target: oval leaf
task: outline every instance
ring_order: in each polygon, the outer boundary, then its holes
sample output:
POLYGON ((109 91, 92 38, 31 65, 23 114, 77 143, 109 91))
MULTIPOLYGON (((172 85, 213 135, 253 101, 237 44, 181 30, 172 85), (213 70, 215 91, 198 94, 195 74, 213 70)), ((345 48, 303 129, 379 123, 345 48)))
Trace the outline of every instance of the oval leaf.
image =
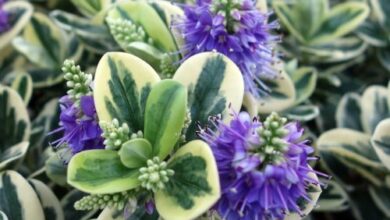
POLYGON ((151 158, 152 158, 152 154, 153 150, 151 145, 146 139, 142 139, 141 138, 137 139, 133 139, 124 143, 118 153, 122 162, 126 167, 131 168, 138 168, 143 166, 146 165, 146 161, 151 158))
POLYGON ((22 220, 34 219, 35 220, 45 220, 44 213, 39 200, 36 194, 33 189, 25 179, 18 173, 14 171, 8 171, 0 173, 0 208, 9 219, 22 220))
POLYGON ((189 141, 196 138, 197 122, 202 126, 207 125, 209 116, 221 115, 225 122, 231 121, 230 111, 234 111, 238 112, 242 105, 244 93, 244 84, 240 69, 230 59, 223 55, 215 52, 208 52, 195 55, 186 60, 179 68, 175 74, 173 79, 181 83, 188 88, 188 105, 191 115, 191 122, 185 136, 189 141), (231 109, 228 111, 229 105, 231 109))
POLYGON ((25 103, 27 105, 29 102, 30 101, 33 89, 33 83, 31 78, 29 74, 24 73, 22 74, 18 74, 12 83, 11 87, 18 92, 21 97, 25 103))
POLYGON ((382 121, 381 121, 376 128, 371 140, 371 142, 374 148, 376 153, 384 165, 390 170, 390 119, 386 119, 382 121))
POLYGON ((186 116, 187 102, 187 92, 186 88, 176 81, 170 80, 164 80, 153 87, 147 100, 145 114, 145 123, 144 136, 150 143, 153 148, 153 155, 159 156, 163 160, 169 154, 170 154, 177 141, 179 140, 186 116))
POLYGON ((99 194, 120 192, 135 188, 139 185, 138 176, 138 170, 130 169, 126 167, 122 164, 118 154, 116 151, 106 150, 90 150, 79 153, 72 157, 69 163, 67 180, 69 184, 82 191, 94 194, 99 194))
POLYGON ((143 131, 144 119, 144 111, 146 103, 146 99, 153 85, 161 80, 152 67, 142 60, 133 55, 119 52, 111 52, 105 54, 100 60, 96 71, 95 80, 94 99, 99 120, 110 122, 116 117, 121 124, 126 122, 132 132, 143 131))
POLYGON ((175 220, 190 219, 194 219, 209 209, 220 197, 220 190, 217 166, 214 157, 210 148, 204 141, 196 140, 188 143, 178 150, 173 156, 169 162, 168 167, 176 172, 166 185, 165 189, 158 191, 155 195, 155 199, 156 207, 160 215, 165 219, 175 220))
POLYGON ((361 113, 362 115, 361 108, 361 99, 359 95, 355 93, 350 93, 343 96, 337 107, 336 113, 336 117, 337 127, 342 128, 349 128, 358 131, 363 131, 363 129, 361 119, 361 113))
POLYGON ((371 86, 367 89, 366 89, 362 96, 361 102, 361 106, 362 110, 361 119, 364 131, 370 134, 374 132, 375 127, 377 126, 380 121, 390 116, 390 112, 388 100, 388 91, 385 87, 379 86, 371 86))
POLYGON ((56 220, 64 220, 64 215, 60 202, 53 192, 52 192, 50 188, 40 181, 39 180, 31 179, 33 180, 29 180, 29 182, 32 187, 35 191, 41 203, 44 212, 45 218, 45 219, 56 220))

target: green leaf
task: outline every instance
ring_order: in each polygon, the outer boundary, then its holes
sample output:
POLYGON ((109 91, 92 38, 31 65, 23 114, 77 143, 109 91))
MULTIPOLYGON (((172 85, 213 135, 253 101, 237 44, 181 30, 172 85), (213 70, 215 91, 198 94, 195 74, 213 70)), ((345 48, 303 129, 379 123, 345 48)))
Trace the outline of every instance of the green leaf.
POLYGON ((318 44, 328 42, 343 36, 352 31, 360 25, 367 17, 369 13, 369 8, 366 3, 354 2, 346 2, 348 3, 337 4, 328 14, 327 12, 326 18, 322 21, 321 28, 317 29, 319 30, 313 34, 311 42, 313 44, 318 44))
POLYGON ((324 212, 338 212, 343 211, 349 208, 349 205, 348 196, 344 189, 338 183, 334 181, 330 181, 328 184, 326 189, 324 189, 319 200, 316 209, 315 207, 315 211, 324 212))
POLYGON ((380 183, 380 176, 374 175, 377 173, 384 172, 385 168, 382 164, 375 152, 370 143, 370 136, 366 134, 349 129, 341 128, 337 128, 326 132, 321 135, 317 142, 317 147, 322 158, 324 158, 325 166, 336 179, 347 184, 349 180, 347 178, 351 171, 349 170, 353 170, 374 183, 380 183))
POLYGON ((5 32, 0 35, 0 50, 4 49, 5 47, 9 46, 9 43, 15 38, 28 22, 30 19, 32 15, 33 11, 33 7, 30 3, 23 1, 8 1, 3 5, 2 10, 6 11, 10 16, 13 19, 10 19, 10 26, 12 27, 5 32))
POLYGON ((369 1, 371 5, 375 16, 379 21, 381 25, 389 27, 390 23, 390 7, 387 0, 371 0, 369 1))
POLYGON ((25 179, 18 173, 14 171, 7 171, 0 173, 0 208, 5 215, 11 220, 26 220, 30 219, 39 220, 45 220, 44 213, 39 200, 36 194, 33 189, 25 179))
POLYGON ((163 159, 170 154, 177 141, 179 140, 186 116, 187 102, 187 92, 186 88, 176 81, 170 80, 164 80, 153 87, 147 100, 145 114, 145 123, 144 136, 150 143, 153 148, 153 155, 159 156, 160 159, 163 159))
POLYGON ((152 158, 152 155, 153 149, 150 143, 145 139, 144 139, 138 138, 140 139, 133 139, 124 143, 118 153, 122 162, 126 167, 131 168, 138 168, 143 166, 146 165, 146 161, 151 158, 152 158))
POLYGON ((353 59, 362 54, 367 48, 367 44, 362 40, 356 37, 343 37, 345 38, 340 38, 324 44, 308 46, 304 46, 300 47, 300 52, 303 53, 305 58, 312 62, 319 63, 332 63, 346 61, 353 59))
POLYGON ((207 52, 198 54, 189 58, 182 64, 174 75, 173 79, 181 83, 188 88, 188 105, 191 115, 191 123, 185 135, 188 141, 196 139, 197 122, 202 126, 207 125, 209 116, 221 115, 224 121, 227 122, 232 118, 228 115, 233 111, 238 111, 241 107, 244 94, 244 85, 241 73, 237 66, 229 59, 221 54, 213 52, 207 52))
POLYGON ((46 160, 45 165, 45 170, 46 174, 49 178, 51 180, 55 183, 62 186, 66 186, 67 166, 66 166, 64 161, 60 158, 59 159, 59 155, 55 154, 50 157, 50 158, 46 160))
POLYGON ((363 131, 363 128, 361 120, 361 113, 362 115, 361 108, 361 98, 358 94, 354 93, 349 93, 345 95, 344 95, 340 101, 337 107, 336 114, 336 119, 337 127, 342 128, 349 128, 358 131, 363 131))
POLYGON ((385 119, 378 124, 372 137, 371 142, 372 146, 373 146, 375 151, 379 158, 386 167, 390 170, 390 132, 389 134, 390 128, 390 119, 385 119))
POLYGON ((296 16, 292 10, 288 6, 284 1, 273 1, 273 7, 276 13, 282 24, 286 27, 288 31, 302 43, 306 42, 306 38, 301 31, 298 26, 299 22, 296 22, 296 16))
POLYGON ((139 185, 138 176, 138 170, 130 169, 124 166, 121 161, 117 152, 109 150, 90 150, 79 153, 72 157, 69 163, 67 180, 69 184, 82 191, 94 194, 112 193, 119 192, 135 188, 139 185))
POLYGON ((377 54, 377 56, 380 62, 385 69, 390 72, 390 46, 387 47, 378 49, 377 54))
POLYGON ((385 31, 377 22, 373 22, 368 20, 364 22, 358 27, 357 32, 358 36, 368 43, 375 46, 382 47, 387 45, 388 41, 387 33, 385 31))
POLYGON ((314 119, 319 116, 320 112, 319 111, 319 107, 314 105, 300 105, 302 106, 298 106, 288 109, 285 113, 285 114, 288 118, 292 120, 303 121, 309 121, 314 119))
POLYGON ((31 185, 38 197, 42 206, 44 213, 45 219, 56 220, 64 220, 64 215, 60 202, 50 188, 40 181, 38 180, 33 179, 29 180, 29 182, 30 186, 31 185))
POLYGON ((16 91, 17 91, 22 98, 25 104, 28 105, 29 102, 31 98, 33 87, 33 83, 31 78, 29 74, 23 73, 25 74, 18 74, 12 83, 11 87, 16 91))
POLYGON ((271 91, 269 95, 264 97, 259 98, 257 102, 258 108, 259 113, 263 114, 267 114, 276 111, 276 112, 283 111, 293 106, 295 102, 296 98, 296 91, 293 80, 291 78, 285 71, 282 67, 277 67, 277 69, 281 69, 281 73, 277 77, 276 79, 264 79, 263 82, 271 91))
POLYGON ((105 24, 94 23, 90 20, 84 18, 73 14, 58 10, 53 10, 50 14, 56 24, 64 30, 74 33, 83 46, 90 51, 102 54, 106 53, 108 51, 114 51, 119 49, 115 41, 110 34, 108 29, 105 24))
POLYGON ((0 167, 3 168, 9 164, 23 157, 27 150, 28 142, 22 144, 22 142, 30 140, 29 139, 31 128, 29 117, 26 107, 21 98, 15 91, 8 87, 4 87, 0 85, 0 120, 2 124, 0 127, 0 167))
POLYGON ((295 21, 296 23, 294 24, 298 29, 305 37, 307 39, 321 27, 321 23, 324 18, 328 12, 328 0, 297 0, 293 7, 292 11, 294 14, 295 21))
POLYGON ((95 79, 94 99, 99 120, 110 122, 115 118, 121 123, 119 124, 126 123, 132 132, 143 131, 144 119, 144 111, 145 103, 152 86, 160 80, 160 78, 151 66, 135 56, 129 54, 118 52, 111 52, 104 55, 99 62, 96 72, 95 79))
POLYGON ((132 42, 127 46, 126 51, 140 58, 145 61, 153 67, 154 69, 159 70, 160 68, 160 64, 161 60, 163 57, 163 53, 159 50, 154 47, 153 47, 146 43, 142 42, 132 42))
POLYGON ((376 219, 387 219, 385 215, 383 214, 381 210, 376 204, 371 194, 367 192, 367 187, 363 188, 365 189, 355 190, 350 192, 349 194, 351 206, 351 210, 353 215, 355 219, 359 220, 376 219))
POLYGON ((120 18, 129 20, 134 23, 142 27, 145 31, 148 37, 150 37, 153 41, 153 46, 165 52, 175 52, 178 50, 174 39, 171 33, 169 27, 165 23, 165 12, 159 8, 157 3, 149 3, 145 1, 125 1, 117 4, 108 12, 107 17, 113 19, 120 18))
POLYGON ((382 212, 387 218, 390 218, 390 189, 386 187, 370 187, 369 190, 370 196, 371 194, 372 199, 376 205, 382 212))
POLYGON ((19 143, 9 147, 4 151, 0 154, 0 170, 3 170, 17 166, 19 161, 23 159, 27 152, 29 146, 29 142, 22 142, 20 143, 19 143))
POLYGON ((110 0, 71 0, 71 1, 82 14, 86 16, 92 17, 96 15, 100 12, 109 7, 110 6, 112 1, 110 0))
POLYGON ((21 53, 30 61, 39 67, 51 69, 59 69, 61 66, 66 54, 66 44, 65 46, 66 39, 64 34, 61 29, 57 26, 44 14, 39 12, 35 12, 29 23, 25 28, 23 32, 22 36, 18 37, 13 40, 13 46, 21 53))
POLYGON ((367 133, 372 134, 375 128, 380 121, 390 116, 390 112, 388 100, 388 92, 387 88, 380 86, 369 86, 364 92, 362 96, 361 103, 361 111, 362 109, 361 119, 364 131, 367 133))
POLYGON ((0 211, 0 220, 8 220, 8 218, 4 212, 2 211, 0 211))
POLYGON ((296 90, 296 97, 295 104, 298 104, 306 100, 311 96, 315 89, 318 75, 317 70, 311 67, 301 67, 295 71, 290 74, 292 80, 293 80, 296 90))
POLYGON ((161 216, 165 219, 175 220, 188 219, 194 219, 209 209, 220 197, 220 188, 217 168, 215 160, 210 148, 207 144, 202 141, 196 140, 190 142, 181 148, 174 154, 169 162, 168 167, 176 172, 174 175, 166 185, 165 189, 158 191, 155 195, 156 208, 161 216))

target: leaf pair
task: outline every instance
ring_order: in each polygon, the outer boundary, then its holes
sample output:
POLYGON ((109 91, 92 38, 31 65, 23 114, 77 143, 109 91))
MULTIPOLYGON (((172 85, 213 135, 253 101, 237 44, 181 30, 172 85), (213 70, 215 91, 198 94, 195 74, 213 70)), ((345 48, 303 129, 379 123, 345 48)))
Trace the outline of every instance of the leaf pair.
POLYGON ((328 0, 296 0, 291 8, 284 1, 275 1, 273 5, 276 13, 289 32, 295 36, 301 43, 310 45, 319 44, 323 44, 331 41, 343 36, 357 27, 368 16, 369 10, 368 6, 365 3, 351 2, 340 4, 330 9, 328 0))

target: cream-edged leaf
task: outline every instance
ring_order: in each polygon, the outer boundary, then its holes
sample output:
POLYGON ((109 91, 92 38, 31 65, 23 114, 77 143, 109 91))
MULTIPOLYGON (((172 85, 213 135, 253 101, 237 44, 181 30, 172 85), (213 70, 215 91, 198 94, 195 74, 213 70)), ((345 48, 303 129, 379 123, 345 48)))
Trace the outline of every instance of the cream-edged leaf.
POLYGON ((24 178, 18 173, 14 171, 7 171, 0 173, 0 208, 9 219, 16 220, 28 220, 32 219, 37 220, 43 220, 45 219, 43 210, 39 200, 34 190, 24 178))
POLYGON ((386 167, 390 170, 390 118, 383 120, 376 127, 372 137, 371 142, 375 150, 375 151, 379 158, 386 167))
POLYGON ((11 87, 18 92, 21 97, 27 106, 31 98, 32 94, 33 87, 33 83, 30 75, 26 73, 22 73, 17 75, 12 83, 11 87))
POLYGON ((38 180, 34 179, 30 179, 29 183, 32 187, 36 193, 39 199, 43 209, 45 217, 45 219, 56 220, 64 220, 64 215, 60 202, 51 189, 42 182, 38 180))
POLYGON ((195 55, 184 61, 172 78, 187 87, 188 93, 188 107, 190 111, 192 119, 186 134, 187 141, 192 140, 196 138, 197 122, 202 126, 207 125, 209 116, 221 115, 224 121, 227 122, 231 120, 230 114, 232 110, 238 112, 241 107, 244 95, 244 82, 240 70, 230 59, 223 55, 215 52, 206 52, 195 55))
POLYGON ((97 113, 99 117, 99 120, 110 122, 115 118, 121 123, 119 124, 126 123, 132 132, 143 131, 144 119, 144 111, 146 103, 146 100, 153 85, 161 80, 154 69, 144 61, 133 55, 120 52, 109 52, 104 55, 99 62, 96 71, 95 80, 94 99, 97 113))
POLYGON ((67 183, 82 191, 94 194, 99 194, 120 192, 132 189, 136 187, 140 184, 138 177, 139 174, 138 169, 130 169, 123 165, 117 152, 109 150, 90 150, 79 153, 72 157, 68 165, 67 183))
POLYGON ((155 201, 157 210, 162 218, 173 220, 194 219, 202 214, 210 208, 220 198, 220 187, 217 166, 212 152, 209 146, 204 141, 196 140, 188 143, 178 150, 172 157, 168 163, 168 167, 173 170, 175 173, 166 185, 165 189, 157 191, 155 194, 155 201), (187 189, 183 190, 184 183, 186 188, 187 189))

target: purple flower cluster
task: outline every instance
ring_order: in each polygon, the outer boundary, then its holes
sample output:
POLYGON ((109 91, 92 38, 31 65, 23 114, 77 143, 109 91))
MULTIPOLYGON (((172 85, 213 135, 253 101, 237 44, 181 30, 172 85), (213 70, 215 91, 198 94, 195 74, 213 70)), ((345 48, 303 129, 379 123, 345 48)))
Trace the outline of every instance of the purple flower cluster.
MULTIPOLYGON (((208 142, 212 149, 217 162, 222 190, 222 197, 215 207, 223 219, 234 220, 242 219, 246 220, 263 219, 283 219, 288 212, 303 214, 302 200, 305 204, 313 203, 308 192, 308 187, 312 184, 317 185, 321 183, 311 174, 325 175, 310 168, 308 161, 318 159, 308 155, 313 153, 313 148, 308 145, 308 141, 300 141, 304 130, 295 122, 284 124, 285 120, 267 120, 262 123, 256 119, 252 119, 247 112, 240 112, 228 125, 217 119, 211 120, 217 130, 208 129, 199 131, 201 138, 208 142)), ((278 119, 273 113, 269 118, 278 119)))
POLYGON ((63 96, 60 100, 61 113, 60 116, 60 128, 59 128, 51 133, 63 132, 63 136, 59 139, 52 143, 56 146, 61 146, 65 144, 70 148, 73 154, 86 150, 93 149, 104 149, 103 138, 101 137, 102 131, 98 123, 95 106, 92 96, 82 96, 80 99, 80 106, 76 105, 68 96, 63 96))
POLYGON ((267 86, 260 79, 264 77, 269 78, 276 77, 277 72, 272 66, 276 59, 272 46, 276 42, 281 38, 273 35, 269 32, 279 26, 277 22, 267 23, 269 15, 261 12, 257 9, 253 0, 221 0, 217 1, 207 0, 197 0, 194 6, 184 6, 185 12, 185 17, 174 23, 173 27, 179 30, 183 37, 185 42, 184 47, 180 49, 186 59, 195 54, 202 52, 215 50, 227 56, 237 64, 242 72, 245 83, 246 91, 251 92, 256 98, 268 90, 267 86))
POLYGON ((6 0, 0 0, 0 33, 2 33, 9 29, 9 16, 7 12, 3 9, 4 3, 5 5, 6 0))

